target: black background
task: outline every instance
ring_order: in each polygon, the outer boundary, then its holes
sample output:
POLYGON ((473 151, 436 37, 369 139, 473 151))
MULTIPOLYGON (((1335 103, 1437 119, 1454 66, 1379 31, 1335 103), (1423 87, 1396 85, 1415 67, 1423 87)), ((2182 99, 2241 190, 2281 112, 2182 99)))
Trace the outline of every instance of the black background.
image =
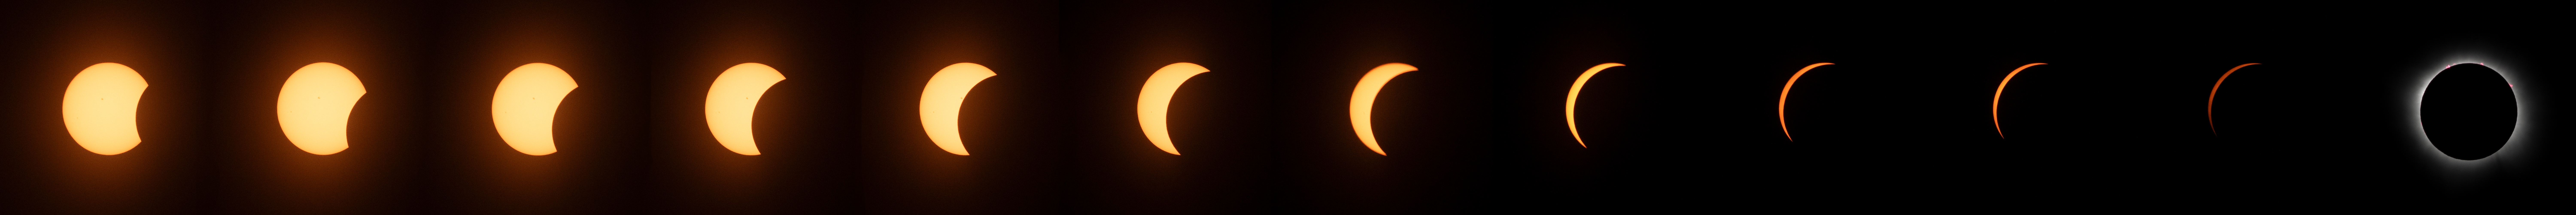
POLYGON ((2017 9, 1868 11, 1805 5, 1720 5, 1620 2, 1348 1, 662 1, 81 1, 0 3, 1 109, 0 214, 816 214, 1307 214, 1716 211, 1752 208, 1904 209, 1889 203, 2056 204, 2207 204, 2324 201, 2460 201, 2544 198, 2570 190, 2549 129, 2563 118, 2549 113, 2566 34, 2536 28, 2550 16, 2415 20, 2410 15, 2210 7, 2132 14, 2017 9), (2435 159, 2412 121, 2415 89, 2462 55, 2498 67, 2514 84, 2523 117, 2513 146, 2470 168, 2435 159), (124 155, 98 156, 73 145, 59 122, 60 91, 78 69, 103 61, 132 65, 153 83, 139 111, 145 143, 124 155), (273 91, 295 67, 329 61, 354 69, 370 90, 351 116, 351 150, 312 156, 288 146, 272 119, 273 91), (509 68, 539 62, 562 66, 581 82, 557 115, 558 154, 531 157, 509 150, 490 129, 485 97, 509 68), (725 67, 745 62, 771 64, 789 77, 767 92, 755 120, 762 156, 735 155, 716 145, 701 121, 702 88, 725 67), (929 144, 914 116, 919 87, 938 68, 962 61, 996 69, 965 102, 963 131, 973 156, 950 155, 929 144), (1133 127, 1135 88, 1156 68, 1178 61, 1214 69, 1190 80, 1173 99, 1173 130, 1183 157, 1155 151, 1133 127), (1394 61, 1421 67, 1390 82, 1376 105, 1377 132, 1389 156, 1373 154, 1353 139, 1344 110, 1352 82, 1372 66, 1394 61), (1575 145, 1559 116, 1565 86, 1584 69, 1606 61, 1629 64, 1602 72, 1587 85, 1579 114, 1590 148, 1575 145), (1780 134, 1777 87, 1802 65, 1831 61, 1802 77, 1786 105, 1791 142, 1780 134), (2041 62, 2012 79, 1992 119, 1987 113, 1994 85, 2016 66, 2041 62), (2210 108, 2208 88, 2228 67, 2257 62, 2233 74, 2210 108))

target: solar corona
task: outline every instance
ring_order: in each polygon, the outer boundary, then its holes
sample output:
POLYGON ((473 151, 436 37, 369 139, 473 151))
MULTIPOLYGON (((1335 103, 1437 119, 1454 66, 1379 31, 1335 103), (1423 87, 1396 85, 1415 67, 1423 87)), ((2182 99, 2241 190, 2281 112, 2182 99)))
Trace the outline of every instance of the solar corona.
POLYGON ((2426 82, 2416 102, 2416 121, 2426 141, 2442 154, 2454 159, 2466 161, 2490 159, 2503 151, 2514 140, 2515 132, 2521 127, 2523 106, 2521 91, 2503 71, 2485 64, 2475 63, 2463 63, 2449 66, 2438 72, 2426 82))

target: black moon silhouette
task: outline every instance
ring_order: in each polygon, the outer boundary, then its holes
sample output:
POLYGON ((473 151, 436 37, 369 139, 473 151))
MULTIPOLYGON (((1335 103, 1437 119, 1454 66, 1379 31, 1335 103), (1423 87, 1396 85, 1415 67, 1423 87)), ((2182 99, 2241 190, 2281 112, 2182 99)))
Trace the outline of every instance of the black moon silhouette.
POLYGON ((2515 130, 2518 114, 2517 102, 2511 85, 2495 70, 2480 64, 2456 64, 2440 72, 2425 86, 2419 105, 2419 121, 2425 135, 2437 150, 2450 157, 2463 160, 2474 160, 2486 158, 2494 154, 2505 145, 2515 130))

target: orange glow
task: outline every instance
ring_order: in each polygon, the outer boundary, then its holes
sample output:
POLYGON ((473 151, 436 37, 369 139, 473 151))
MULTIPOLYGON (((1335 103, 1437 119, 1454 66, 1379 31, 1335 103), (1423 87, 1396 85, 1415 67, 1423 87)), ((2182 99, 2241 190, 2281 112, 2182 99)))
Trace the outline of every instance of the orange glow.
POLYGON ((922 92, 919 114, 925 131, 935 145, 948 152, 958 155, 970 155, 963 143, 960 134, 958 116, 965 98, 976 84, 985 79, 998 74, 987 67, 972 63, 956 63, 942 69, 933 75, 926 84, 922 92))
POLYGON ((1579 76, 1570 89, 1566 100, 1565 109, 1565 118, 1570 132, 1578 142, 1578 145, 1587 148, 1589 144, 1584 142, 1577 127, 1575 120, 1575 109, 1577 105, 1577 99, 1585 83, 1598 72, 1611 67, 1624 66, 1624 64, 1614 63, 1603 63, 1590 68, 1579 76))
POLYGON ((288 140, 300 149, 316 155, 328 155, 340 152, 348 148, 347 133, 347 121, 354 106, 367 91, 358 77, 351 71, 339 65, 325 62, 310 64, 299 69, 287 79, 279 94, 277 113, 280 125, 288 140))
POLYGON ((1349 105, 1349 113, 1354 130, 1357 135, 1366 147, 1382 156, 1386 154, 1374 136, 1371 120, 1371 113, 1374 101, 1384 85, 1400 74, 1418 70, 1414 67, 1403 63, 1387 63, 1372 69, 1359 80, 1353 92, 1349 105))
POLYGON ((1805 73, 1814 68, 1825 65, 1831 65, 1834 63, 1816 63, 1807 66, 1794 73, 1791 79, 1789 79, 1783 87, 1783 91, 1780 94, 1776 114, 1785 137, 1794 142, 1794 137, 1789 131, 1785 121, 1785 109, 1786 97, 1797 80, 1805 73))
POLYGON ((769 66, 757 63, 742 63, 723 71, 710 86, 705 104, 707 121, 711 132, 719 143, 729 150, 744 155, 761 155, 753 136, 752 125, 753 115, 760 99, 771 86, 785 78, 779 71, 769 66))
POLYGON ((139 73, 131 68, 117 63, 99 63, 84 69, 73 78, 65 91, 62 110, 65 126, 75 142, 91 152, 103 155, 117 155, 128 151, 137 146, 141 141, 136 125, 136 111, 141 97, 149 85, 139 73))
POLYGON ((2215 97, 2219 87, 2223 84, 2225 79, 2237 70, 2247 66, 2259 64, 2260 63, 2247 63, 2235 67, 2222 74, 2222 76, 2217 82, 2213 84, 2207 104, 2205 107, 2205 117, 2207 118, 2211 131, 2216 135, 2214 116, 2214 107, 2215 97))
POLYGON ((1999 85, 1990 104, 1990 119, 1993 120, 1995 128, 1998 134, 1999 138, 2009 138, 2004 136, 2002 129, 2000 128, 1999 111, 2000 98, 2003 91, 2011 79, 2020 72, 2027 68, 2038 65, 2043 65, 2046 63, 2032 63, 2018 67, 2006 76, 1999 85))
POLYGON ((574 79, 558 67, 543 63, 530 63, 514 69, 502 79, 495 91, 491 110, 495 127, 503 140, 515 150, 530 155, 545 155, 558 152, 552 136, 553 119, 562 100, 578 86, 574 79))
POLYGON ((1173 96, 1184 82, 1196 75, 1211 71, 1197 64, 1187 63, 1174 63, 1160 69, 1150 76, 1143 86, 1138 97, 1137 108, 1137 115, 1141 128, 1150 142, 1159 149, 1171 154, 1180 155, 1169 134, 1167 117, 1169 105, 1173 96))

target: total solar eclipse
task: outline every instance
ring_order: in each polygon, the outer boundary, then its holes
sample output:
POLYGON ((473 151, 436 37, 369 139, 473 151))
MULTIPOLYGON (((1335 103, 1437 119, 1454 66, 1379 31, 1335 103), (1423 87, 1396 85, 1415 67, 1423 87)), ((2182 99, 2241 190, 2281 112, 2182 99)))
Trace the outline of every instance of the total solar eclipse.
POLYGON ((2518 109, 2513 87, 2494 69, 2481 64, 2456 64, 2439 72, 2425 87, 2418 107, 2419 121, 2425 135, 2435 147, 2445 155, 2462 160, 2476 160, 2486 158, 2494 154, 2505 145, 2515 130, 2518 114, 2518 109))
POLYGON ((817 1, 813 0, 0 0, 0 107, 0 173, 0 214, 1502 214, 1643 214, 1784 211, 1815 205, 2154 205, 2291 205, 2295 202, 2405 202, 2364 207, 2549 199, 2576 194, 2576 136, 2562 135, 2561 97, 2576 97, 2576 49, 2555 13, 2518 13, 2471 5, 2403 10, 2285 10, 2238 4, 2176 5, 2137 14, 2091 7, 1864 10, 1816 2, 1341 0, 1302 1, 1076 0, 817 1))

